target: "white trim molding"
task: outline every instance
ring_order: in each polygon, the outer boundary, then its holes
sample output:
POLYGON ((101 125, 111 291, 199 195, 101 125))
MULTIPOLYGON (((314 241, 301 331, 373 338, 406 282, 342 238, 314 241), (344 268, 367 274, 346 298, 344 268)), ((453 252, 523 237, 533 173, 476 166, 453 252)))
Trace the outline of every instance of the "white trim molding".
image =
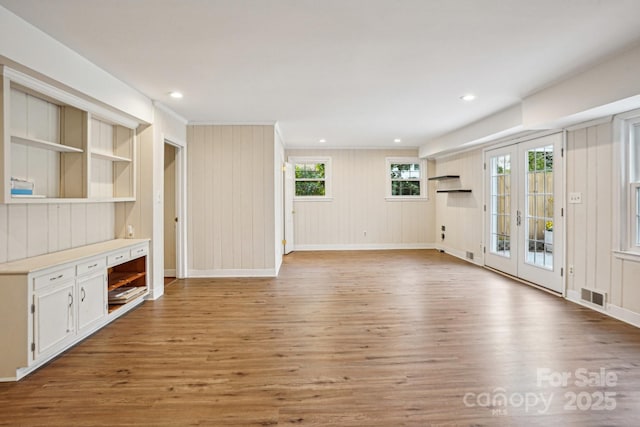
POLYGON ((201 270, 193 269, 189 270, 188 278, 227 278, 250 277, 254 277, 258 278, 263 277, 276 277, 277 273, 275 267, 270 269, 219 269, 201 270))
POLYGON ((640 314, 630 310, 610 303, 606 304, 606 309, 603 309, 594 305, 581 300, 579 291, 573 290, 568 290, 566 299, 574 303, 593 310, 636 327, 640 327, 640 314))
POLYGON ((424 249, 436 249, 432 243, 408 243, 404 244, 388 243, 381 243, 379 244, 322 244, 300 245, 295 246, 294 251, 337 251, 360 250, 401 250, 424 249))

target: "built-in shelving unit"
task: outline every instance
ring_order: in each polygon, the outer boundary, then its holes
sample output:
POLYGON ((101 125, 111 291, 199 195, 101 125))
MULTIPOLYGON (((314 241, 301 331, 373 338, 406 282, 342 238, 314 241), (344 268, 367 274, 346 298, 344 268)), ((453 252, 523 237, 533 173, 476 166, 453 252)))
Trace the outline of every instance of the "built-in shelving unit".
POLYGON ((137 123, 129 118, 94 104, 34 78, 0 65, 0 159, 4 159, 0 164, 0 203, 44 203, 114 201, 135 201, 135 151, 137 123), (12 188, 12 182, 21 181, 31 186, 24 194, 12 188))
POLYGON ((99 243, 0 264, 0 324, 12 326, 0 328, 0 341, 3 347, 0 357, 0 382, 18 380, 42 366, 50 360, 143 302, 148 292, 147 259, 150 242, 146 239, 117 239, 99 243))
POLYGON ((448 188, 439 188, 435 191, 438 193, 470 193, 473 191, 470 189, 459 188, 459 183, 460 175, 442 175, 440 176, 436 176, 428 178, 429 181, 451 181, 455 180, 458 181, 458 187, 448 188))

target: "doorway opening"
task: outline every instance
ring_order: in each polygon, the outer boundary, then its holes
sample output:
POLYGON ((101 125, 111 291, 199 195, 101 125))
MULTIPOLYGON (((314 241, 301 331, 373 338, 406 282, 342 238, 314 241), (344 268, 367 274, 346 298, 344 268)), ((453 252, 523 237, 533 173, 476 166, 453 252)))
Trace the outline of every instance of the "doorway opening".
POLYGON ((178 186, 176 161, 177 153, 177 147, 165 142, 164 147, 164 279, 165 286, 176 280, 177 274, 177 223, 179 219, 177 212, 177 199, 176 195, 178 186))

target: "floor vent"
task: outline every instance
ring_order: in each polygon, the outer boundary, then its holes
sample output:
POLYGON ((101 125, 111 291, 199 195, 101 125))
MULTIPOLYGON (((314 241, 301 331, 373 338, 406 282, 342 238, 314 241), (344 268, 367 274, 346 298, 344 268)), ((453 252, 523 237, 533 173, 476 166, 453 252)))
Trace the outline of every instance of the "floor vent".
POLYGON ((605 307, 606 293, 598 291, 587 289, 585 288, 581 288, 581 298, 582 300, 596 305, 603 308, 605 307))

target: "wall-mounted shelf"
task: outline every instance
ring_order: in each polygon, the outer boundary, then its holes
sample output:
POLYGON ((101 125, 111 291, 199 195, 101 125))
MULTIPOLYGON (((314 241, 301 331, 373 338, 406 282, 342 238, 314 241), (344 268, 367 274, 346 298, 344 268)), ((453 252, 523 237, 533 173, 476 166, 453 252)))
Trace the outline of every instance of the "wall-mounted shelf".
POLYGON ((118 156, 104 152, 95 151, 91 151, 91 156, 97 158, 110 161, 117 162, 130 162, 133 161, 129 158, 118 156))
MULTIPOLYGON (((459 183, 460 175, 452 175, 448 174, 446 175, 435 176, 427 179, 430 181, 445 181, 458 180, 458 188, 454 187, 446 188, 440 188, 436 189, 436 193, 470 193, 473 191, 470 189, 459 188, 459 183)), ((447 187, 449 186, 444 186, 447 187)))
POLYGON ((444 189, 440 190, 436 190, 437 193, 470 193, 473 191, 470 189, 444 189))
POLYGON ((58 152, 77 153, 81 153, 84 151, 78 148, 61 144, 38 139, 37 138, 21 137, 23 136, 11 135, 11 142, 30 146, 34 147, 58 152))
POLYGON ((458 175, 443 175, 441 176, 437 176, 428 178, 429 181, 434 181, 447 180, 458 179, 461 177, 458 175))

